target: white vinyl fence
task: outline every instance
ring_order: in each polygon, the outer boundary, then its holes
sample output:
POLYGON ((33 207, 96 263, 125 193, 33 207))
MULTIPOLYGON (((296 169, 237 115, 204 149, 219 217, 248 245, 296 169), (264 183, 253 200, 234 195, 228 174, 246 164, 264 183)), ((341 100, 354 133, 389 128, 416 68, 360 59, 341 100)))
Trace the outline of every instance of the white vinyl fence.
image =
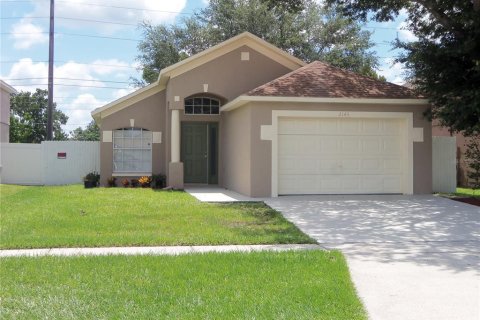
POLYGON ((11 184, 36 185, 55 185, 81 183, 83 178, 87 173, 100 170, 100 142, 64 141, 47 141, 40 144, 24 144, 0 143, 0 183, 11 184))
POLYGON ((457 172, 456 163, 457 159, 456 156, 457 150, 456 141, 456 137, 433 136, 432 139, 432 162, 433 192, 451 193, 456 191, 457 181, 457 172))

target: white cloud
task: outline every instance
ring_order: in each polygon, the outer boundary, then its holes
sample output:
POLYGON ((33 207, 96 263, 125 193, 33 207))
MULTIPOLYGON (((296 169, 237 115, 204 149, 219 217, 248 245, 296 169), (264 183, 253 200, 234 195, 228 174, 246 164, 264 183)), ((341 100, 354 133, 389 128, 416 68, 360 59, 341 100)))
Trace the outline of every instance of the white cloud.
POLYGON ((419 39, 409 30, 407 30, 408 25, 406 21, 402 21, 397 27, 398 34, 401 41, 412 42, 416 41, 419 39))
POLYGON ((127 89, 120 89, 116 91, 112 94, 113 99, 116 100, 126 96, 127 95, 137 90, 136 88, 131 88, 127 89))
MULTIPOLYGON (((57 20, 56 25, 78 30, 89 28, 93 28, 98 32, 106 34, 111 34, 120 30, 136 28, 135 26, 114 24, 98 23, 86 21, 65 19, 66 18, 77 18, 87 20, 95 20, 137 25, 143 21, 149 21, 155 24, 173 22, 176 17, 186 6, 186 0, 161 1, 147 0, 119 0, 108 3, 95 2, 91 0, 72 0, 57 3, 55 7, 57 20), (140 10, 127 9, 125 8, 134 8, 140 10)), ((32 1, 35 6, 34 10, 30 15, 34 16, 38 15, 43 16, 48 15, 49 9, 44 2, 32 1)))
POLYGON ((22 58, 17 63, 13 64, 8 74, 2 76, 7 82, 19 91, 27 91, 34 92, 36 88, 47 89, 48 64, 41 62, 37 63, 33 63, 32 59, 28 58, 22 58), (30 79, 28 80, 14 80, 16 79, 30 79))
POLYGON ((12 33, 10 37, 14 40, 14 44, 13 44, 16 49, 27 49, 33 46, 33 45, 46 43, 48 40, 48 35, 44 33, 44 29, 42 27, 32 24, 29 19, 21 19, 19 22, 13 25, 11 31, 12 33))
POLYGON ((403 77, 404 71, 405 73, 404 65, 400 63, 396 62, 395 62, 393 58, 386 58, 382 64, 379 71, 378 72, 379 74, 384 76, 387 80, 388 81, 400 85, 405 83, 405 81, 403 77))
POLYGON ((107 60, 96 60, 91 63, 91 70, 95 73, 99 75, 107 75, 121 71, 128 70, 127 66, 128 67, 134 67, 125 62, 121 61, 117 59, 109 59, 107 60))
POLYGON ((58 105, 62 110, 69 118, 67 125, 68 125, 65 130, 70 131, 78 127, 84 127, 92 120, 91 113, 92 110, 106 104, 107 103, 96 98, 93 94, 88 93, 79 95, 66 107, 62 108, 61 104, 58 105))

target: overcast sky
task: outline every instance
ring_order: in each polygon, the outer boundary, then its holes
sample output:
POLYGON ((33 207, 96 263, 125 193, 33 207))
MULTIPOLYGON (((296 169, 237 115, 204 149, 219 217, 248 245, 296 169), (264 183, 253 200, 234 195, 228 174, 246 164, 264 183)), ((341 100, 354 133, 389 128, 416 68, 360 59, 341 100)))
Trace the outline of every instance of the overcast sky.
MULTIPOLYGON (((140 78, 140 74, 136 69, 137 44, 142 35, 137 26, 141 22, 146 20, 156 23, 172 23, 177 19, 205 6, 208 0, 172 0, 166 1, 148 0, 56 0, 55 41, 55 76, 54 101, 70 118, 64 129, 68 132, 79 126, 83 127, 91 121, 90 111, 125 95, 134 90, 130 87, 131 77, 140 78)), ((36 87, 46 89, 48 70, 48 30, 49 0, 0 0, 1 22, 0 77, 19 91, 34 91, 36 87)), ((390 43, 397 37, 408 40, 414 39, 411 33, 404 31, 404 18, 402 14, 395 22, 385 23, 368 23, 364 28, 374 32, 372 39, 376 44, 374 48, 380 58, 381 66, 378 72, 386 77, 388 81, 401 84, 403 70, 399 64, 393 64, 393 59, 399 52, 393 50, 390 43)))

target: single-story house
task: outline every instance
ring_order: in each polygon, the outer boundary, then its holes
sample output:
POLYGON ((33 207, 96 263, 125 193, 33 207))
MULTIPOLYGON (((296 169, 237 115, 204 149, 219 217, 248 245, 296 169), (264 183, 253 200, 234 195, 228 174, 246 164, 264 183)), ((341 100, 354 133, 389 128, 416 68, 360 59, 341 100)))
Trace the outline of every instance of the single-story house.
POLYGON ((0 80, 0 142, 7 143, 9 142, 10 115, 10 98, 11 94, 18 92, 11 86, 2 80, 0 80))
POLYGON ((185 184, 213 184, 253 197, 267 197, 288 194, 413 194, 432 193, 432 161, 431 124, 422 114, 430 105, 408 88, 362 76, 318 61, 308 64, 249 33, 244 33, 162 70, 157 81, 125 97, 92 111, 92 115, 101 129, 101 181, 104 185, 109 177, 135 177, 160 173, 166 174, 168 186, 182 189, 185 184))

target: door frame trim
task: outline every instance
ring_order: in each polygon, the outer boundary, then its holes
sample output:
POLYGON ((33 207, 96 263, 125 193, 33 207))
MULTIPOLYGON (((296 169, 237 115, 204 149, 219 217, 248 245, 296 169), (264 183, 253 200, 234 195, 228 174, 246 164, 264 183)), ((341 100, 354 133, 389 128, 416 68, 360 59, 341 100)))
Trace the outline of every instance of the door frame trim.
POLYGON ((308 111, 286 110, 272 110, 272 124, 269 130, 264 129, 265 132, 269 131, 268 138, 264 136, 262 140, 272 140, 271 173, 271 197, 278 197, 278 126, 279 118, 338 118, 342 119, 349 118, 359 119, 363 118, 390 119, 398 119, 403 120, 403 135, 404 139, 403 144, 404 157, 403 162, 403 194, 413 194, 413 112, 357 112, 344 110, 334 111, 308 111))

